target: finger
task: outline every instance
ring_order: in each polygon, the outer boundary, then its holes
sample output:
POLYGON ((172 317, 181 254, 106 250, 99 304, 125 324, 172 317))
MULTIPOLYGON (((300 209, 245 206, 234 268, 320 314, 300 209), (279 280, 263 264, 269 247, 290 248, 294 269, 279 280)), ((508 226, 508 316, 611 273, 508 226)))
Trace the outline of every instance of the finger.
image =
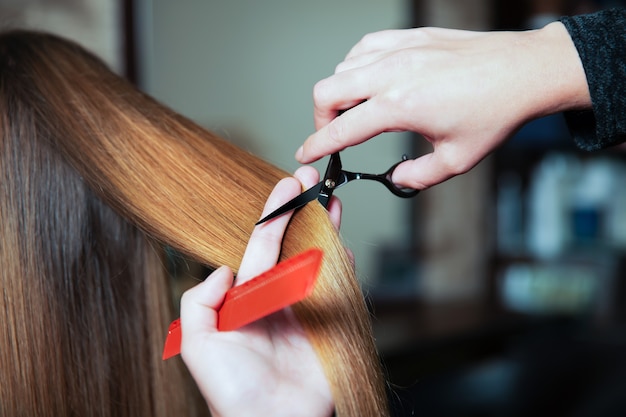
POLYGON ((343 98, 326 105, 314 105, 314 124, 316 129, 320 129, 326 126, 335 119, 343 112, 356 106, 370 98, 369 96, 360 96, 357 98, 343 98))
POLYGON ((355 267, 355 259, 354 252, 349 248, 348 247, 344 247, 344 249, 346 253, 351 265, 354 270, 355 267))
POLYGON ((392 179, 393 183, 401 187, 407 187, 422 190, 426 189, 438 183, 442 177, 442 174, 433 162, 433 152, 422 156, 414 160, 406 161, 396 167, 392 175, 392 179))
POLYGON ((301 163, 311 163, 325 156, 363 142, 383 132, 396 128, 393 115, 381 114, 374 98, 360 104, 332 120, 330 123, 308 137, 296 154, 296 159, 301 163))
MULTIPOLYGON (((297 169, 294 175, 303 185, 303 189, 308 189, 316 185, 319 181, 319 172, 314 167, 308 166, 304 166, 297 169)), ((329 216, 333 225, 335 226, 336 230, 340 230, 342 207, 342 203, 336 196, 332 196, 329 202, 328 208, 329 216)))
POLYGON ((314 120, 315 128, 319 129, 326 125, 335 118, 340 111, 349 109, 370 98, 372 94, 372 87, 376 82, 377 79, 373 77, 372 70, 368 67, 361 67, 355 70, 342 72, 317 82, 313 89, 314 115, 314 120))
POLYGON ((223 301, 226 291, 231 288, 233 280, 233 274, 230 268, 224 266, 217 269, 202 282, 185 292, 181 299, 181 308, 180 315, 183 338, 183 342, 182 347, 194 335, 200 335, 210 332, 217 331, 217 311, 220 307, 223 301))
POLYGON ((294 177, 300 181, 302 185, 303 190, 306 190, 316 185, 320 180, 320 176, 318 171, 314 167, 310 166, 304 166, 297 169, 294 174, 294 177))
MULTIPOLYGON (((452 158, 445 156, 443 152, 435 150, 434 152, 423 155, 417 159, 404 162, 396 167, 393 173, 392 181, 397 185, 422 190, 433 186, 443 182, 450 178, 468 171, 476 164, 467 159, 467 151, 463 158, 458 158, 457 162, 452 158)), ((480 160, 479 158, 476 163, 480 160)))
POLYGON ((385 51, 395 50, 418 45, 424 42, 424 36, 420 36, 424 31, 420 29, 396 30, 386 30, 370 33, 364 36, 349 52, 346 56, 346 60, 360 56, 385 51))
POLYGON ((332 196, 329 202, 328 209, 330 219, 336 230, 339 231, 341 225, 342 205, 341 201, 338 197, 332 196))
POLYGON ((382 52, 388 52, 415 47, 431 47, 437 49, 443 49, 448 45, 449 41, 457 42, 460 40, 470 40, 478 36, 481 36, 481 32, 476 32, 430 27, 420 27, 422 28, 385 30, 368 34, 363 37, 349 52, 344 59, 349 60, 364 55, 382 52))
MULTIPOLYGON (((293 175, 303 184, 303 189, 308 189, 316 185, 319 181, 319 172, 314 168, 310 166, 299 167, 293 175)), ((340 230, 342 206, 341 201, 336 196, 332 196, 327 207, 330 219, 336 230, 340 230)))
MULTIPOLYGON (((293 212, 290 212, 283 215, 256 226, 252 233, 242 260, 236 281, 238 285, 266 271, 275 265, 279 256, 284 232, 293 212)), ((291 177, 282 180, 277 184, 268 198, 262 215, 263 217, 301 193, 303 187, 298 180, 291 177)))
POLYGON ((346 59, 337 65, 335 69, 335 74, 357 69, 374 63, 383 59, 389 55, 391 51, 379 51, 356 56, 346 59))

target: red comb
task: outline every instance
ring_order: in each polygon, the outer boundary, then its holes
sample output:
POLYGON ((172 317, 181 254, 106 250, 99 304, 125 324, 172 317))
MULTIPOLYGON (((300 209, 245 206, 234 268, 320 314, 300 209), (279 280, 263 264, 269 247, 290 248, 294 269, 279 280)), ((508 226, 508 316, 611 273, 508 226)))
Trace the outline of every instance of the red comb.
MULTIPOLYGON (((312 292, 321 264, 323 253, 320 249, 311 249, 278 264, 273 268, 241 285, 236 286, 227 291, 222 305, 218 312, 218 331, 224 331, 234 330, 293 304, 305 298, 312 292)), ((179 318, 170 323, 163 353, 163 361, 180 353, 180 348, 182 335, 179 318)))

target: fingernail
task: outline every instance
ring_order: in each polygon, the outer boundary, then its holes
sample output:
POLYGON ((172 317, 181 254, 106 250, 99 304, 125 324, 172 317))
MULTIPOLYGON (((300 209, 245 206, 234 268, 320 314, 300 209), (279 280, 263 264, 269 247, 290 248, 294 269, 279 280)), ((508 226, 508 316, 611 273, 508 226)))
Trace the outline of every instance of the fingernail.
POLYGON ((301 159, 303 156, 303 147, 301 146, 296 152, 295 157, 297 160, 301 160, 301 159))

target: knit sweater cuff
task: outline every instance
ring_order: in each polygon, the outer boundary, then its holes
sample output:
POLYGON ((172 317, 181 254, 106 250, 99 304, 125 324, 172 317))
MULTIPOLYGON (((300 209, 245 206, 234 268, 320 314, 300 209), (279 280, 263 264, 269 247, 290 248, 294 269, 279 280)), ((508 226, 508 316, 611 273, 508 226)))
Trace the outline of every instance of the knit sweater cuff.
POLYGON ((570 35, 581 59, 588 83, 592 104, 592 110, 566 112, 565 116, 568 126, 577 146, 586 150, 596 150, 620 143, 626 140, 626 8, 614 8, 587 15, 560 18, 570 35))

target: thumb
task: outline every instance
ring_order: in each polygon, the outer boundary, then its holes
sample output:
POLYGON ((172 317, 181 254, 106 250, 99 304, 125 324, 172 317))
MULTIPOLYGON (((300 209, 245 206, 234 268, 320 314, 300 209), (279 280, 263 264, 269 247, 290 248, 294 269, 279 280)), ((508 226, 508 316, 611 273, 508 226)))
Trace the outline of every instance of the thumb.
POLYGON ((202 282, 184 293, 181 299, 181 314, 180 314, 182 337, 181 351, 185 351, 185 347, 189 347, 197 337, 200 337, 208 333, 217 332, 217 324, 218 316, 217 312, 223 302, 226 292, 232 287, 233 279, 233 273, 231 269, 225 265, 216 270, 202 282))
POLYGON ((443 182, 457 175, 467 172, 472 168, 461 164, 456 164, 450 161, 441 160, 441 153, 435 152, 423 155, 413 160, 406 161, 396 167, 393 173, 392 181, 398 185, 420 190, 426 189, 443 182))

